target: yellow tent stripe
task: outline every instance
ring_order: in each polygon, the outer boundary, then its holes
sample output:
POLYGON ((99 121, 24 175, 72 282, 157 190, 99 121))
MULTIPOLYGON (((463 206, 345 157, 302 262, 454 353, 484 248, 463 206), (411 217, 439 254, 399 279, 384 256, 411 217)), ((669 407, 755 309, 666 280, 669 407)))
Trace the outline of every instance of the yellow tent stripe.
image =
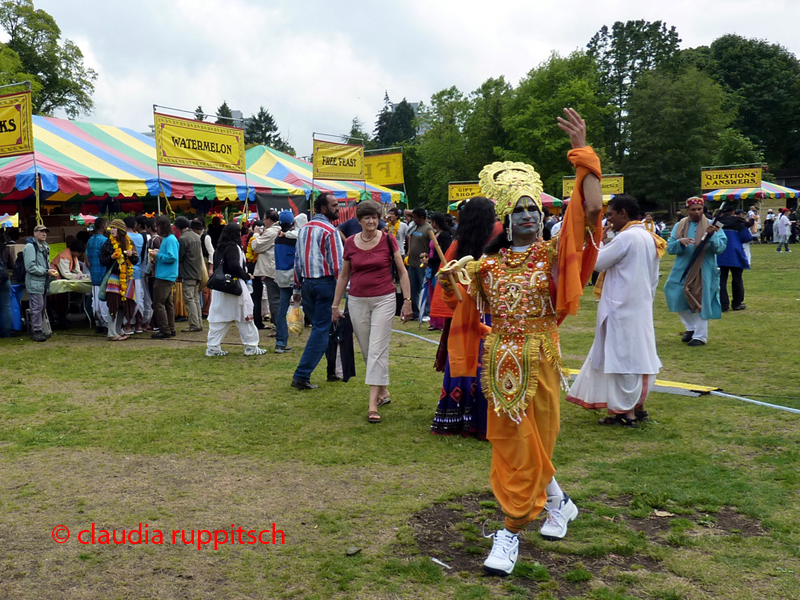
POLYGON ((70 157, 94 170, 118 181, 120 193, 124 191, 130 195, 146 195, 148 191, 144 181, 136 179, 133 175, 114 166, 60 137, 40 127, 36 127, 35 138, 65 155, 70 157))

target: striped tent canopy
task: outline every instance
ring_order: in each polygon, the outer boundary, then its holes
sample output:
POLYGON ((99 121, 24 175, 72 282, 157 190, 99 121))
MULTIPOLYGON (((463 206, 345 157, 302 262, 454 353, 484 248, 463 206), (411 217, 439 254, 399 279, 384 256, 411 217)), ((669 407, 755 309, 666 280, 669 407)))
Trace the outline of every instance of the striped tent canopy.
POLYGON ((367 182, 365 191, 365 184, 359 181, 313 180, 312 173, 312 164, 306 161, 262 145, 246 150, 246 160, 248 177, 265 177, 305 189, 308 196, 312 193, 312 189, 317 192, 332 192, 337 199, 357 199, 368 198, 381 203, 395 203, 406 202, 405 193, 367 182))
POLYGON ((703 194, 703 199, 707 201, 738 200, 754 200, 769 199, 796 198, 800 197, 800 191, 768 182, 762 182, 760 187, 748 188, 721 189, 703 194))
POLYGON ((248 175, 247 187, 243 174, 207 170, 161 167, 159 180, 154 139, 128 129, 39 116, 33 116, 33 122, 36 168, 35 172, 33 154, 0 158, 0 194, 10 199, 28 197, 33 193, 36 171, 40 175, 42 198, 51 203, 65 202, 74 196, 85 197, 140 198, 157 196, 161 190, 169 197, 190 200, 244 201, 249 185, 249 200, 254 200, 256 192, 279 195, 303 195, 306 191, 282 181, 248 175))

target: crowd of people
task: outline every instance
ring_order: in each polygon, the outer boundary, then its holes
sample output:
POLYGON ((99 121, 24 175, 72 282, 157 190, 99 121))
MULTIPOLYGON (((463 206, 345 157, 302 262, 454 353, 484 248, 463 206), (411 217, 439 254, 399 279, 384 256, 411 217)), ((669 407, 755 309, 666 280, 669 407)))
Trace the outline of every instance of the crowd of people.
MULTIPOLYGON (((449 215, 391 209, 385 216, 381 206, 368 200, 359 203, 354 217, 338 225, 339 203, 332 193, 319 193, 314 202, 314 218, 268 209, 255 223, 211 223, 179 217, 173 225, 167 216, 96 220, 92 236, 78 236, 51 262, 45 225, 38 225, 25 247, 24 258, 33 340, 44 342, 48 280, 55 277, 90 279, 96 331, 116 343, 147 331, 154 340, 176 337, 176 305, 185 306, 188 333, 202 332, 208 319, 206 357, 224 357, 224 340, 231 324, 236 324, 246 356, 264 355, 260 331, 269 328, 262 305, 265 296, 277 354, 289 353, 287 315, 291 304, 302 307, 311 330, 290 383, 300 392, 320 387, 310 380, 324 355, 328 360, 327 381, 338 381, 336 352, 330 353, 332 331, 354 333, 365 363, 367 422, 381 423, 380 408, 390 403, 389 350, 394 319, 428 321, 430 330, 442 329, 435 367, 443 373, 440 398, 433 417, 432 434, 474 436, 492 442, 491 486, 505 516, 504 527, 492 535, 493 547, 483 566, 490 573, 505 575, 514 571, 521 531, 544 511, 546 518, 539 532, 545 540, 561 540, 580 511, 556 480, 552 458, 560 427, 560 390, 567 382, 561 360, 559 327, 564 318, 577 313, 585 286, 592 280, 599 301, 594 343, 566 399, 587 409, 607 411, 598 424, 634 428, 650 418, 644 405, 662 365, 657 350, 652 311, 663 253, 677 257, 664 288, 669 311, 677 313, 685 329, 681 340, 693 348, 708 343, 708 323, 728 310, 745 310, 742 274, 750 265, 749 244, 759 238, 760 219, 752 206, 749 214, 728 208, 713 222, 701 197, 691 197, 670 233, 647 212, 642 217, 636 199, 623 193, 610 200, 604 220, 599 159, 586 143, 586 125, 570 108, 558 122, 573 145, 568 157, 577 170, 575 193, 562 218, 550 217, 541 205, 542 181, 531 165, 509 162, 488 164, 479 174, 483 195, 459 204, 457 228, 449 215)), ((787 250, 791 224, 784 208, 778 218, 766 219, 772 234, 787 250)), ((52 300, 56 324, 67 317, 61 300, 52 300)), ((0 301, 5 302, 8 285, 0 283, 0 301)), ((0 247, 0 259, 13 262, 5 247, 0 247)), ((3 334, 8 331, 2 308, 3 334)))

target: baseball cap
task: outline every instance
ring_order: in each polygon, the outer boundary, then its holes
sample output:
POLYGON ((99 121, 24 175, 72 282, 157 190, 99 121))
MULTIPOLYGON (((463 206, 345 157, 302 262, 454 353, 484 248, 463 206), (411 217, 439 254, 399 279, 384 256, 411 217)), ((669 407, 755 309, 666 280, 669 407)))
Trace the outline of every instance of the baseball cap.
POLYGON ((288 225, 294 223, 294 216, 292 210, 283 210, 279 215, 279 223, 282 225, 288 225))
POLYGON ((44 225, 37 225, 34 229, 34 233, 42 231, 50 233, 49 232, 50 230, 44 225))

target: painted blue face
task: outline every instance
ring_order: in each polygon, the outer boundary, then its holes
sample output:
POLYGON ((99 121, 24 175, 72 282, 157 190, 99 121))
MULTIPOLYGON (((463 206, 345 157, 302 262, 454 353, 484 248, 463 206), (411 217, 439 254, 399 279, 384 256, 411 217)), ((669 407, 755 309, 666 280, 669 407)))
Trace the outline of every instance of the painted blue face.
POLYGON ((513 236, 528 237, 532 235, 539 236, 541 225, 541 214, 536 205, 530 197, 524 196, 518 200, 510 216, 512 231, 513 236))

